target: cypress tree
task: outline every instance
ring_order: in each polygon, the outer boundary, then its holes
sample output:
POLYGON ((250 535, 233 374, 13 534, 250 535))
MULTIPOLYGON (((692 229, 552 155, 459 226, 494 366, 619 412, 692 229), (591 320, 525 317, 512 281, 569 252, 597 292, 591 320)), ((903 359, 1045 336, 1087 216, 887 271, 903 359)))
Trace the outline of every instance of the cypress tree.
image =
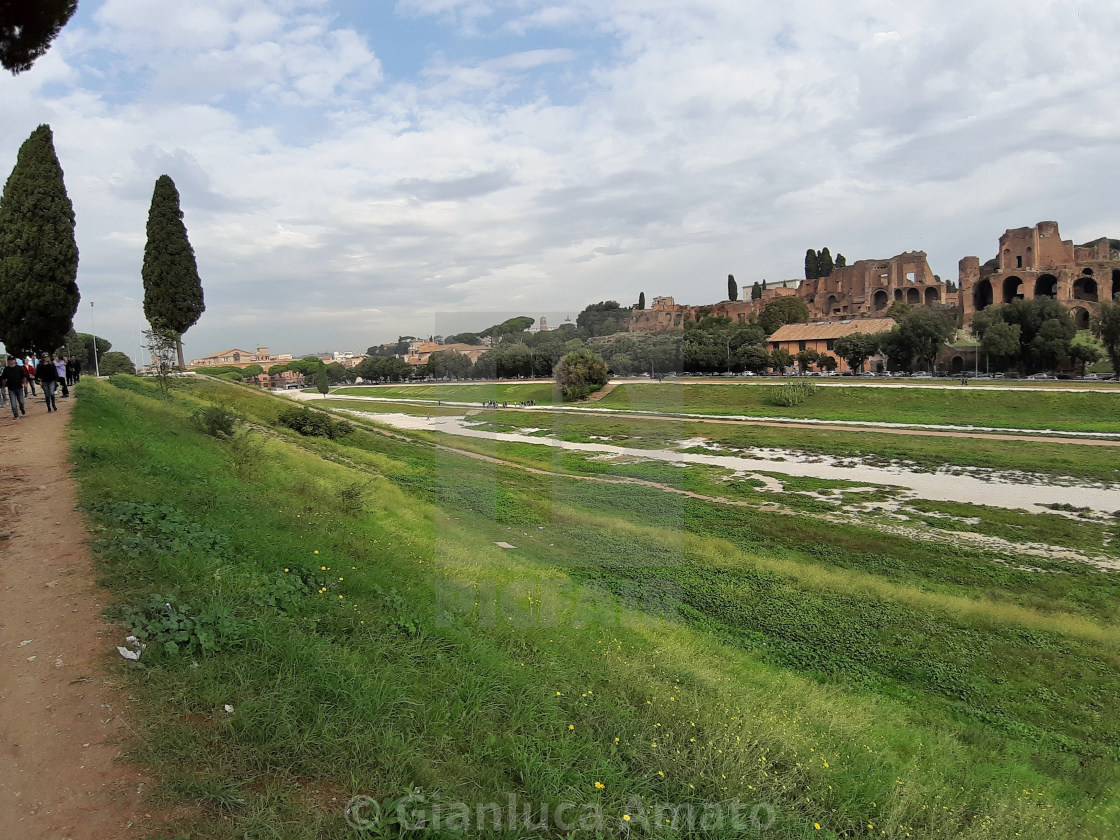
POLYGON ((0 338, 10 351, 53 352, 64 344, 80 299, 76 279, 78 260, 73 206, 67 194, 50 127, 44 124, 35 129, 19 150, 16 163, 0 197, 0 338))
POLYGON ((818 268, 818 261, 817 252, 811 248, 806 251, 804 266, 805 279, 808 280, 816 279, 820 276, 818 268))
POLYGON ((834 269, 833 259, 827 246, 818 253, 818 277, 829 277, 834 269))
POLYGON ((837 268, 846 267, 847 263, 846 259, 843 254, 838 253, 835 259, 835 267, 837 268))
POLYGON ((759 282, 755 281, 752 286, 751 291, 751 300, 753 301, 761 299, 762 295, 762 288, 759 282))
POLYGON ((738 286, 733 275, 729 273, 728 278, 728 300, 733 302, 738 300, 738 286))
POLYGON ((639 310, 644 310, 646 305, 645 296, 644 291, 640 293, 637 308, 639 310))
POLYGON ((144 313, 153 328, 175 333, 179 367, 185 367, 181 339, 182 334, 195 324, 205 309, 202 287, 193 250, 188 239, 177 190, 170 176, 162 175, 156 181, 147 224, 147 237, 142 270, 144 290, 144 313))

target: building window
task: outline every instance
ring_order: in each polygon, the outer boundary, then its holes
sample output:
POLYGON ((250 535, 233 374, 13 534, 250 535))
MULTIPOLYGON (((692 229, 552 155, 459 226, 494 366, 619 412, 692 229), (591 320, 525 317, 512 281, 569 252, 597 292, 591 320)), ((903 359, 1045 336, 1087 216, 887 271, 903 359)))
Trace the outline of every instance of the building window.
POLYGON ((807 349, 807 345, 806 341, 799 341, 798 344, 798 350, 800 351, 804 351, 807 349))
POLYGON ((1022 268, 1023 266, 1023 260, 1022 256, 1018 256, 1016 257, 1017 263, 1017 268, 1022 268))

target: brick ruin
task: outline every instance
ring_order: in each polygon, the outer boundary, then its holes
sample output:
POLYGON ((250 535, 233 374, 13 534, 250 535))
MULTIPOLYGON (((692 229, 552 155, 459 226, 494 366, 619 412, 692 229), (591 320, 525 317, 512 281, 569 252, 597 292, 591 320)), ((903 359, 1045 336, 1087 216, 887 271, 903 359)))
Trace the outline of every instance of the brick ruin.
POLYGON ((955 302, 939 277, 933 274, 927 262, 927 256, 923 251, 906 252, 885 260, 860 260, 850 265, 834 269, 829 276, 802 282, 797 292, 809 306, 811 318, 844 318, 872 316, 883 312, 895 302, 931 306, 955 302))
POLYGON ((1120 291, 1120 253, 1106 237, 1084 246, 1075 246, 1071 240, 1062 241, 1056 221, 1042 221, 1034 226, 1007 230, 1000 238, 998 257, 982 265, 975 256, 966 257, 959 262, 960 302, 964 324, 969 326, 974 314, 990 305, 1008 303, 1016 299, 1051 297, 1070 310, 1079 329, 1087 329, 1100 300, 1109 300, 1120 291))
MULTIPOLYGON (((973 255, 959 261, 959 290, 951 290, 930 269, 925 251, 908 251, 888 259, 862 260, 833 270, 828 277, 802 281, 794 288, 791 281, 764 290, 762 300, 727 301, 701 306, 677 304, 672 297, 655 297, 651 309, 632 312, 630 331, 653 332, 681 328, 684 323, 709 315, 722 316, 743 324, 775 298, 796 294, 808 304, 811 322, 879 317, 894 303, 955 308, 964 326, 969 328, 974 314, 990 305, 1008 303, 1018 298, 1052 297, 1071 311, 1078 329, 1086 329, 1100 302, 1120 293, 1120 251, 1115 240, 1102 238, 1081 247, 1060 238, 1057 221, 1042 221, 1032 227, 1009 229, 999 239, 999 256, 983 264, 973 255)), ((742 288, 749 296, 749 285, 742 288)))

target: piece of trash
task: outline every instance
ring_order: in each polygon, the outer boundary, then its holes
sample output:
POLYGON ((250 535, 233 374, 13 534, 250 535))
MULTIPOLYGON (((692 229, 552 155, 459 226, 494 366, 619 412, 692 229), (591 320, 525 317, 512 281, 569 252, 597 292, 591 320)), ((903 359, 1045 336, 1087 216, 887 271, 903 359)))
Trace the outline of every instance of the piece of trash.
POLYGON ((228 703, 223 706, 223 710, 228 714, 234 714, 234 707, 228 703))
POLYGON ((507 542, 499 541, 494 544, 504 549, 514 549, 517 547, 507 542))
POLYGON ((37 656, 33 656, 35 655, 28 657, 26 661, 31 662, 37 659, 37 656))
POLYGON ((21 648, 33 643, 34 643, 35 639, 29 639, 20 642, 19 647, 21 648))
POLYGON ((62 657, 58 657, 55 661, 55 668, 59 668, 63 667, 63 661, 62 657))
POLYGON ((138 661, 146 647, 146 645, 140 642, 136 636, 130 635, 125 638, 125 642, 128 647, 122 646, 117 646, 118 653, 124 658, 133 661, 138 661))

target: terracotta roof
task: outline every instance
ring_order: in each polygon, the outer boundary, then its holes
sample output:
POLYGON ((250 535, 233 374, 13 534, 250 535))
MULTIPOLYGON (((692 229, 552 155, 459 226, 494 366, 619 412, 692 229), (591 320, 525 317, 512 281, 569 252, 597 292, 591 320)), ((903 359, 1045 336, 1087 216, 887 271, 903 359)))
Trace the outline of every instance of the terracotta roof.
POLYGON ((821 340, 834 339, 857 333, 875 333, 890 330, 896 326, 895 320, 888 318, 872 318, 825 322, 788 324, 784 325, 774 332, 767 340, 771 342, 821 340))

